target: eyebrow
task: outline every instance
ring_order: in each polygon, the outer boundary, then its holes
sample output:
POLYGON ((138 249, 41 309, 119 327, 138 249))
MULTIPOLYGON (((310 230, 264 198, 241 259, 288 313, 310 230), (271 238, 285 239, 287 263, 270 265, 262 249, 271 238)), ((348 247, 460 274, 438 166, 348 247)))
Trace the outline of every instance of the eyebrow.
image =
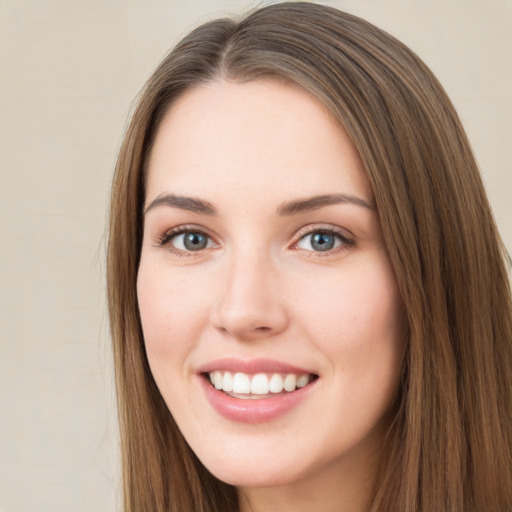
POLYGON ((278 208, 278 214, 281 216, 286 216, 293 215, 313 210, 319 209, 326 206, 345 203, 352 204, 371 210, 374 210, 374 206, 370 203, 360 198, 345 194, 330 194, 328 195, 320 195, 305 199, 294 200, 283 204, 278 208))
MULTIPOLYGON (((310 198, 295 200, 283 203, 277 210, 278 216, 290 216, 313 210, 319 209, 326 206, 345 203, 352 204, 371 210, 375 210, 372 204, 360 198, 345 194, 329 194, 325 195, 314 196, 310 198)), ((144 210, 144 214, 157 207, 161 206, 165 206, 177 208, 201 214, 212 216, 217 215, 216 209, 210 202, 197 198, 164 193, 155 198, 144 210)))
POLYGON ((163 205, 177 208, 197 213, 213 216, 217 213, 213 205, 207 201, 201 199, 164 193, 155 198, 144 210, 144 214, 147 214, 150 210, 163 205))

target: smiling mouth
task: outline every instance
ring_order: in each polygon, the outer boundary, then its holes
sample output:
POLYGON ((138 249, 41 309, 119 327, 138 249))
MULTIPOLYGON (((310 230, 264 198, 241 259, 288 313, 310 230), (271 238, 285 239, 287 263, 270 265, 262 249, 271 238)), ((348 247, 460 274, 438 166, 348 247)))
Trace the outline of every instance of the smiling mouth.
POLYGON ((202 374, 209 381, 214 388, 232 397, 242 399, 263 399, 290 393, 305 387, 319 377, 314 374, 274 373, 261 373, 251 374, 239 372, 234 373, 227 371, 216 370, 202 374))

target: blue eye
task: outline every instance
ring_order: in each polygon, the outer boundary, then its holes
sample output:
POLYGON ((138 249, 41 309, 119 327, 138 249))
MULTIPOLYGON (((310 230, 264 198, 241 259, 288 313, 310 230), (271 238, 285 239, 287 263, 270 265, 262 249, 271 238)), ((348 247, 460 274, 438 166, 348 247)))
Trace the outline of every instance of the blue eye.
POLYGON ((212 239, 207 235, 199 231, 188 230, 186 231, 168 235, 165 240, 162 240, 163 244, 171 244, 174 249, 185 252, 198 251, 212 247, 214 245, 212 239))
POLYGON ((340 246, 346 241, 338 234, 327 231, 314 231, 302 237, 297 244, 297 247, 304 250, 319 252, 327 252, 340 246))

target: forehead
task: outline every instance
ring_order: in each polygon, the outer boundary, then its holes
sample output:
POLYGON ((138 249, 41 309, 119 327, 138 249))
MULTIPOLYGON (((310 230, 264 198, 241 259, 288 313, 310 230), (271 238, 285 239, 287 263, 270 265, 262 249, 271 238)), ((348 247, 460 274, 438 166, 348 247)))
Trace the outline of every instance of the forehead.
POLYGON ((147 193, 148 199, 164 192, 176 192, 192 195, 217 193, 229 189, 229 193, 241 193, 248 189, 275 196, 278 201, 285 191, 299 196, 335 192, 362 195, 371 200, 371 190, 358 154, 345 131, 322 105, 310 95, 297 87, 267 79, 243 83, 237 83, 218 80, 193 88, 178 98, 166 114, 159 128, 150 158, 147 193))

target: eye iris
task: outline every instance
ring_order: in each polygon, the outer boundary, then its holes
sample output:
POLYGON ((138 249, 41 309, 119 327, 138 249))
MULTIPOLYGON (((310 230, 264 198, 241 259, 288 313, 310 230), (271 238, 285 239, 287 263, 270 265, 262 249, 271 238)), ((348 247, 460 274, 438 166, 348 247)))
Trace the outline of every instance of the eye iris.
POLYGON ((334 247, 335 239, 333 235, 325 233, 317 233, 312 236, 311 245, 315 250, 320 251, 328 251, 334 247))
POLYGON ((191 251, 195 251, 203 249, 207 246, 207 236, 200 233, 194 232, 189 232, 184 235, 184 240, 183 242, 186 249, 191 251))

